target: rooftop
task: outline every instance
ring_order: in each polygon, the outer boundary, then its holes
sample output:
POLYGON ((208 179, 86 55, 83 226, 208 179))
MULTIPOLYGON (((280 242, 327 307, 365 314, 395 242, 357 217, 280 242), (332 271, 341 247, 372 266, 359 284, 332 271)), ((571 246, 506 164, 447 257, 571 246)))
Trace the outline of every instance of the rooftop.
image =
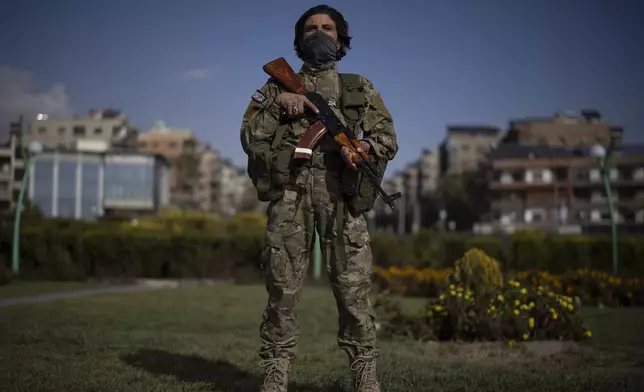
POLYGON ((486 125, 447 125, 447 135, 454 134, 479 135, 498 136, 502 131, 499 127, 486 125))

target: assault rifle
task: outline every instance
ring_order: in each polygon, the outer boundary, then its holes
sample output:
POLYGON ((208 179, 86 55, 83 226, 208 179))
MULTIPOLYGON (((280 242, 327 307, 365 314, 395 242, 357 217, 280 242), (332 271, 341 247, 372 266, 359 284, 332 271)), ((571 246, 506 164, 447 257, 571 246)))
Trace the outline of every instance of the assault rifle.
POLYGON ((315 122, 311 126, 302 136, 297 143, 293 159, 310 159, 314 148, 323 137, 328 134, 342 147, 346 147, 351 154, 352 160, 358 169, 373 186, 386 204, 393 209, 395 200, 402 196, 400 192, 388 195, 381 186, 378 174, 368 160, 368 153, 360 150, 359 142, 348 128, 344 126, 323 97, 319 93, 306 90, 285 58, 281 57, 264 65, 263 70, 288 91, 292 93, 304 95, 320 112, 314 117, 315 122))

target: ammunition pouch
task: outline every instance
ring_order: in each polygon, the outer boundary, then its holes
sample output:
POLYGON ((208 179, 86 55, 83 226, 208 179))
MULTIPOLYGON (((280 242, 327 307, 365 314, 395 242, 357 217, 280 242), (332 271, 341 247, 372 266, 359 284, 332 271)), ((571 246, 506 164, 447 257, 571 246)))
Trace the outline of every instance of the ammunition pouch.
MULTIPOLYGON (((370 211, 374 206, 375 202, 379 196, 376 188, 361 171, 357 171, 348 167, 343 171, 342 182, 342 187, 347 206, 352 214, 361 214, 370 211)), ((386 159, 377 158, 374 154, 370 154, 367 159, 370 166, 376 171, 377 184, 381 185, 388 162, 386 159)))
POLYGON ((365 104, 366 96, 362 86, 360 76, 356 74, 339 74, 342 93, 340 100, 340 110, 350 130, 357 136, 356 127, 363 116, 365 111, 365 104))

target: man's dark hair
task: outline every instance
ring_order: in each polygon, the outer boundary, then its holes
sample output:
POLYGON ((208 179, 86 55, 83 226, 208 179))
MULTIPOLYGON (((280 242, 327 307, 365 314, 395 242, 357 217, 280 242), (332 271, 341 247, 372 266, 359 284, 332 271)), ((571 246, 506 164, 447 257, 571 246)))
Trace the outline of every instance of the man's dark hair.
POLYGON ((323 4, 311 8, 308 10, 300 17, 295 26, 294 48, 297 55, 301 60, 303 58, 301 44, 304 33, 305 23, 311 16, 319 14, 327 14, 333 21, 335 23, 340 47, 337 60, 342 59, 350 48, 350 42, 352 37, 348 35, 349 26, 341 13, 328 5, 323 4))

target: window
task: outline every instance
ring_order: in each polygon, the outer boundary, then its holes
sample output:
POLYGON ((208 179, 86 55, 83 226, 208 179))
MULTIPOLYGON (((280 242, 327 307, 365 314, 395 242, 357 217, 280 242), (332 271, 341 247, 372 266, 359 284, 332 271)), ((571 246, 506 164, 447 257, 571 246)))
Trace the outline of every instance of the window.
POLYGON ((77 169, 78 162, 63 160, 59 161, 58 170, 58 181, 57 216, 65 218, 75 218, 76 191, 77 169))
POLYGON ((34 167, 32 196, 31 201, 41 209, 45 217, 52 217, 52 210, 53 206, 52 202, 53 184, 53 162, 51 158, 44 156, 40 156, 35 160, 34 167))
POLYGON ((102 128, 98 127, 94 129, 94 134, 97 135, 101 135, 103 132, 102 128))
POLYGON ((38 133, 41 134, 46 134, 47 130, 47 128, 45 127, 39 127, 38 129, 38 133))
POLYGON ((97 162, 82 162, 81 182, 82 186, 81 193, 81 218, 86 219, 91 219, 99 215, 101 211, 99 203, 99 176, 100 164, 97 162))
POLYGON ((154 195, 154 166, 149 164, 117 163, 115 162, 106 164, 105 169, 105 195, 106 199, 119 200, 144 201, 153 201, 154 195))
POLYGON ((73 135, 76 136, 85 136, 86 132, 85 127, 83 126, 74 126, 73 129, 73 135))
POLYGON ((66 128, 64 127, 59 127, 58 130, 58 134, 60 135, 64 135, 66 132, 66 128))

